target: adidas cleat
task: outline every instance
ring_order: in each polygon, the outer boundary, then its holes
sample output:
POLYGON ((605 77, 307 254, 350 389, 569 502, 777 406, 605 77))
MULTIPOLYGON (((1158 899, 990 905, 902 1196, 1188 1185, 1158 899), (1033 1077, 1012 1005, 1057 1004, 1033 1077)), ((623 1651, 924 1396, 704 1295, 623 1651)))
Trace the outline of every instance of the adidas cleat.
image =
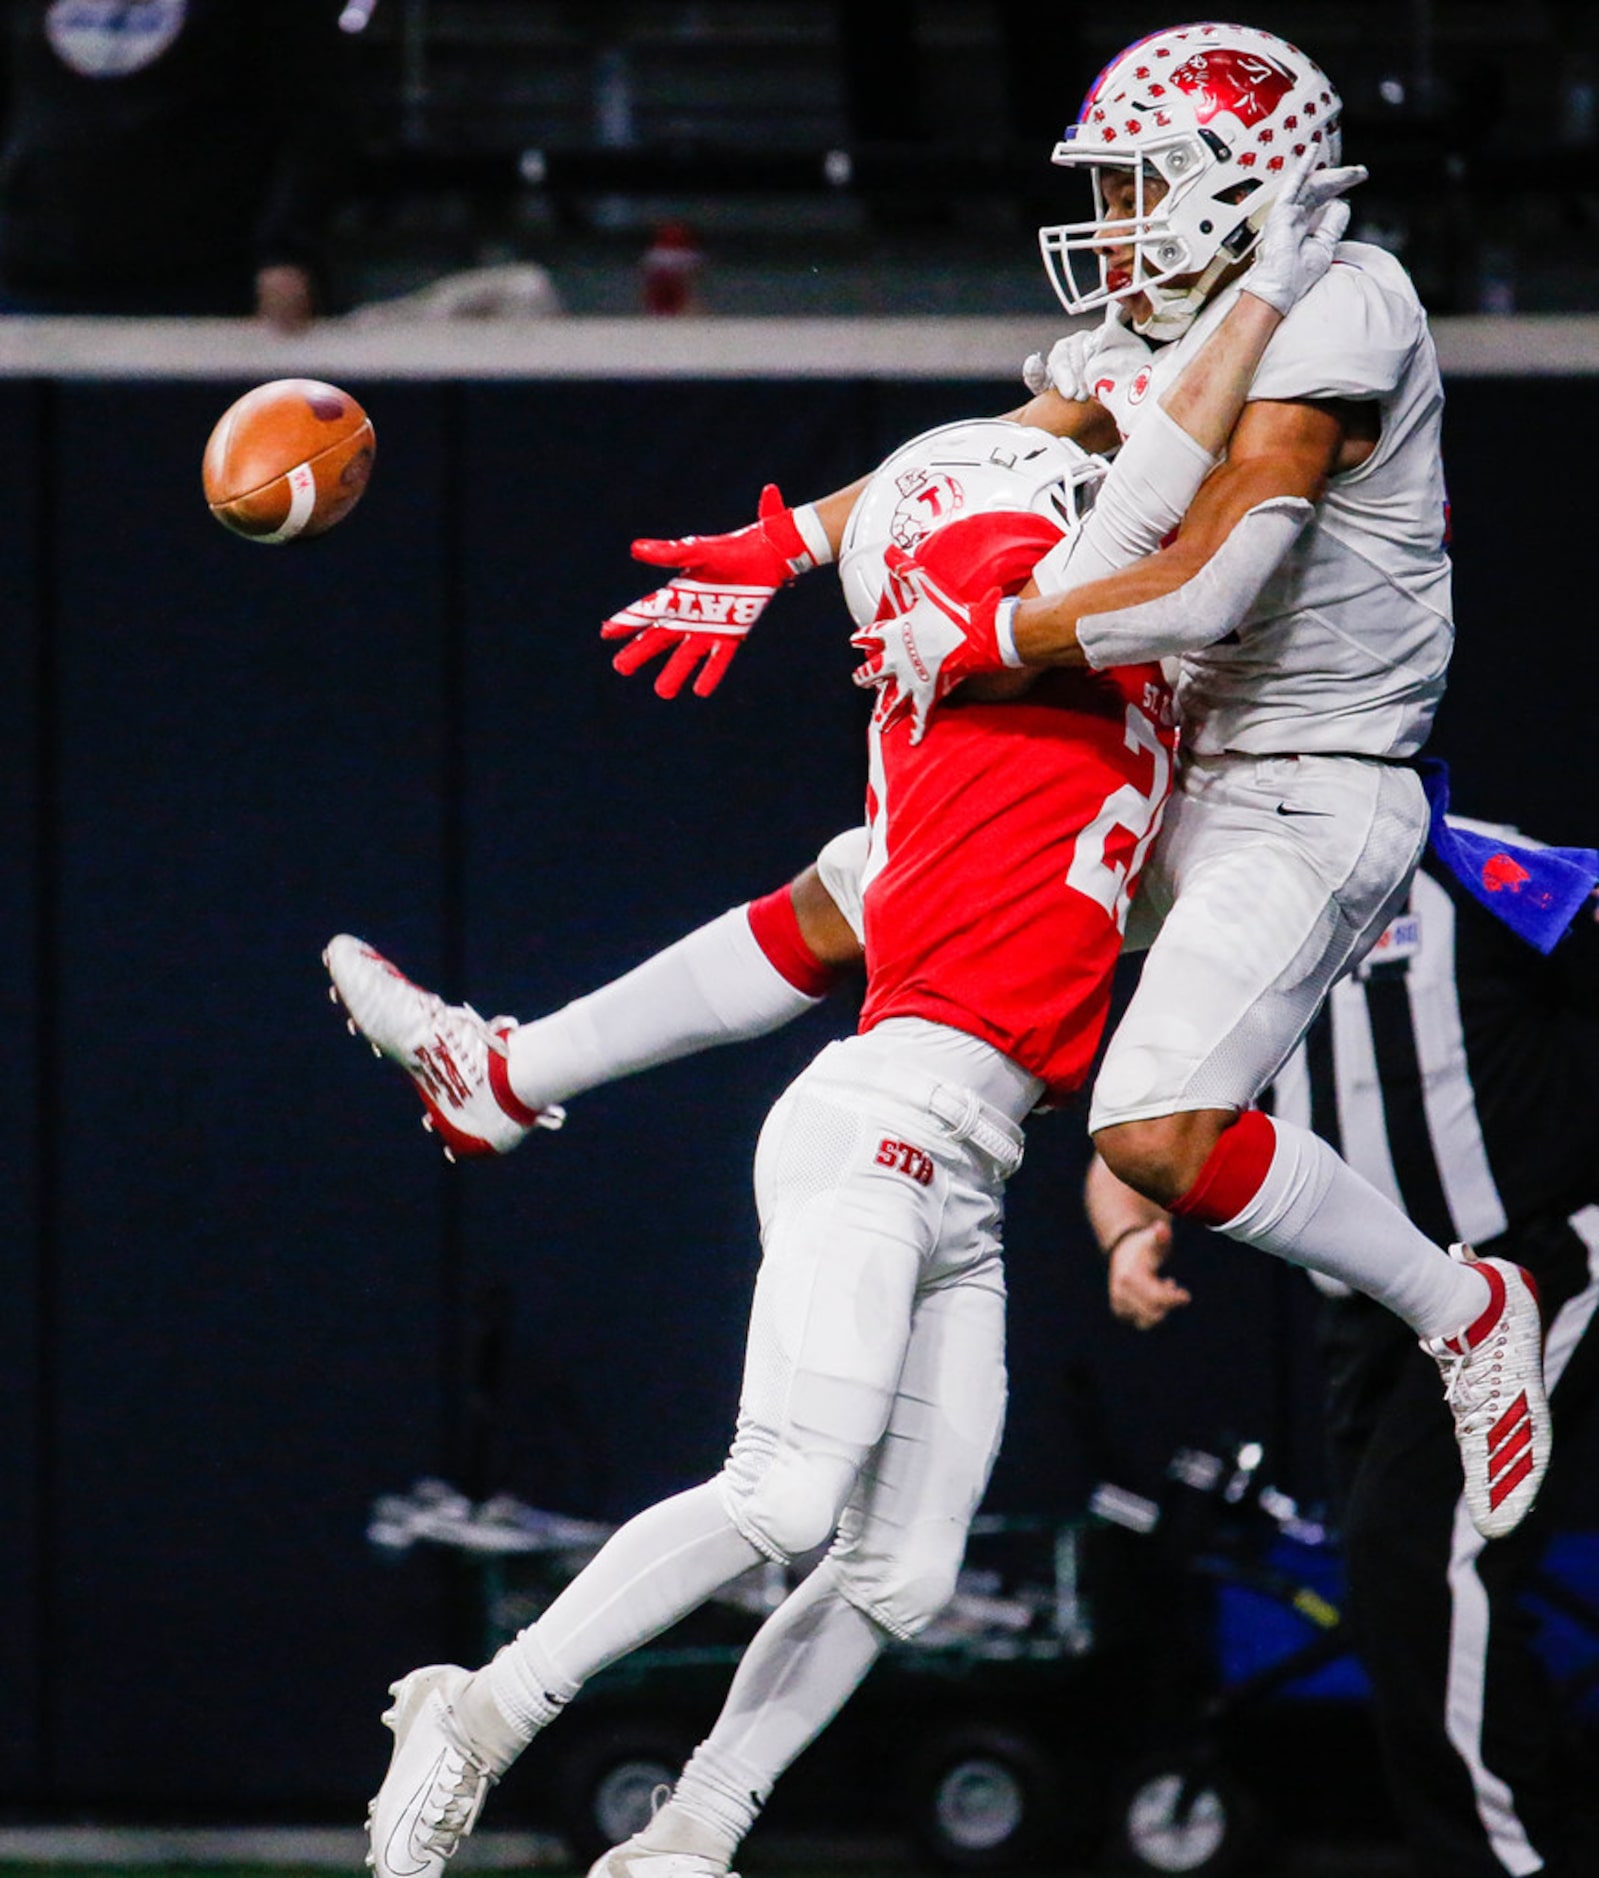
POLYGON ((1423 1348, 1437 1360, 1445 1380, 1445 1397, 1453 1413, 1463 1466, 1465 1500, 1475 1527, 1486 1539, 1501 1537, 1513 1531, 1531 1509, 1548 1466, 1551 1448, 1551 1422, 1543 1374, 1544 1330, 1536 1285, 1529 1273, 1509 1261, 1492 1258, 1476 1260, 1466 1246, 1454 1246, 1450 1254, 1460 1263, 1472 1263, 1490 1285, 1490 1303, 1479 1319, 1454 1335, 1423 1340, 1423 1348))
POLYGON ((509 1085, 506 1041, 517 1020, 500 1016, 487 1023, 468 1005, 451 1005, 413 983, 374 948, 345 933, 331 940, 322 957, 333 981, 330 995, 345 1008, 350 1031, 364 1035, 375 1053, 397 1063, 412 1078, 424 1106, 423 1126, 438 1137, 449 1160, 508 1154, 535 1128, 558 1128, 565 1119, 559 1105, 535 1111, 519 1101, 509 1085))

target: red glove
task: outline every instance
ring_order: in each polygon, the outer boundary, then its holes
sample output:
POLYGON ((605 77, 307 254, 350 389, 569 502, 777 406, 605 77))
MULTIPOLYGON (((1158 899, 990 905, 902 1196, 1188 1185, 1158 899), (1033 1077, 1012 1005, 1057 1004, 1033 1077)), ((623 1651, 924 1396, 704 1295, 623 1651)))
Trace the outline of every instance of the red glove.
POLYGON ((1008 669, 1000 648, 995 619, 1003 598, 997 586, 970 604, 951 594, 911 557, 892 545, 884 555, 890 576, 884 602, 894 610, 853 635, 851 643, 868 655, 852 676, 858 685, 879 687, 878 723, 886 727, 909 710, 913 718, 912 742, 920 742, 934 705, 970 674, 1008 669))
MULTIPOLYGON (((670 653, 653 686, 661 697, 675 697, 697 664, 701 666, 692 688, 696 696, 706 697, 715 689, 737 649, 780 586, 818 564, 819 559, 774 484, 762 490, 757 521, 729 534, 664 540, 640 539, 631 544, 634 558, 657 566, 681 568, 681 575, 604 621, 601 637, 629 639, 612 661, 615 669, 627 676, 660 653, 670 653)), ((819 538, 820 525, 811 514, 813 540, 819 538)))

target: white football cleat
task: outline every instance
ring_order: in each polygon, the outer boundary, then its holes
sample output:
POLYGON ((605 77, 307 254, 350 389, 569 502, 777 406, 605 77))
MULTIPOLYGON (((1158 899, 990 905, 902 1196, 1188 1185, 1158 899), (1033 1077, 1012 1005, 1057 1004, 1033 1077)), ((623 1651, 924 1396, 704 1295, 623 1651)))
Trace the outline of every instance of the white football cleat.
POLYGON ((1467 1246, 1449 1248, 1457 1262, 1472 1264, 1488 1282, 1492 1294, 1487 1308, 1475 1322, 1453 1336, 1424 1339, 1421 1346, 1438 1361, 1445 1380, 1445 1397, 1453 1412, 1462 1461, 1466 1504, 1474 1525, 1486 1539, 1502 1537, 1514 1530, 1532 1507, 1549 1463, 1553 1435, 1543 1373, 1544 1328, 1536 1284, 1530 1274, 1510 1261, 1494 1258, 1476 1259, 1467 1246))
POLYGON ((365 1862, 379 1878, 440 1878, 446 1864, 472 1830, 496 1774, 468 1747, 457 1723, 453 1704, 471 1673, 454 1665, 436 1665, 418 1669, 390 1686, 395 1703, 381 1718, 395 1736, 389 1769, 368 1810, 369 1851, 365 1862))
POLYGON ((351 1029, 365 1035, 375 1052, 400 1065, 412 1078, 425 1107, 424 1126, 438 1136, 449 1159, 510 1153, 535 1128, 559 1128, 566 1117, 559 1105, 535 1111, 519 1101, 509 1085, 505 1039, 518 1024, 507 1016, 485 1022, 469 1005, 447 1005, 440 997, 417 986, 371 946, 345 933, 332 938, 322 957, 334 983, 330 995, 346 1008, 351 1029))

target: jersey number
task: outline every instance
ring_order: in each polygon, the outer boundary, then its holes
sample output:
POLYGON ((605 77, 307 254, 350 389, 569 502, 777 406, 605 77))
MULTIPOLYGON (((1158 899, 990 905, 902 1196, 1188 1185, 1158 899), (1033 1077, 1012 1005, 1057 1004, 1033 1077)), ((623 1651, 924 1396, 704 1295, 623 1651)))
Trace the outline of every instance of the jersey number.
POLYGON ((1100 904, 1124 934, 1133 888, 1158 828, 1170 785, 1172 758, 1149 718, 1133 703, 1126 708, 1124 743, 1129 752, 1146 751, 1153 759, 1153 773, 1147 794, 1128 781, 1108 795, 1098 812, 1078 836, 1065 883, 1100 904), (1134 845, 1130 860, 1107 861, 1106 848, 1113 831, 1119 829, 1133 837, 1134 845))

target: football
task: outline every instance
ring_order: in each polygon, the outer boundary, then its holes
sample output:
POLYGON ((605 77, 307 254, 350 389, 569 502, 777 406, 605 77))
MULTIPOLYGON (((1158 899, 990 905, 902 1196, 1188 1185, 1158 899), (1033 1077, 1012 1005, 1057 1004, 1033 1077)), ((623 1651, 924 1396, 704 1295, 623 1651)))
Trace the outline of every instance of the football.
POLYGON ((227 528, 256 542, 280 544, 322 535, 346 517, 360 499, 369 480, 375 449, 374 428, 360 404, 340 388, 311 379, 283 379, 260 385, 237 400, 219 419, 205 447, 202 470, 205 497, 213 515, 227 528))

